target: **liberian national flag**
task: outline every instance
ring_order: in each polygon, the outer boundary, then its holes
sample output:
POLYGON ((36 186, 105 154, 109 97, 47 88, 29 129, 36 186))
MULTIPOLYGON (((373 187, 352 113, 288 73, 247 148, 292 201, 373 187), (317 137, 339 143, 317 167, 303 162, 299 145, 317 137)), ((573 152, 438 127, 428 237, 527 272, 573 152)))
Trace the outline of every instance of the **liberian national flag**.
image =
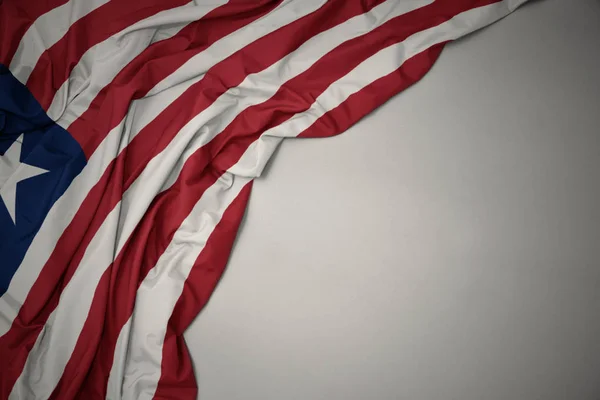
MULTIPOLYGON (((445 44, 503 18, 526 0, 140 0, 0 0, 0 399, 196 399, 197 385, 182 333, 207 302, 224 269, 253 184, 281 141, 291 137, 324 137, 339 134, 394 95, 420 79, 431 68, 445 44)), ((364 140, 379 140, 376 132, 364 140)))

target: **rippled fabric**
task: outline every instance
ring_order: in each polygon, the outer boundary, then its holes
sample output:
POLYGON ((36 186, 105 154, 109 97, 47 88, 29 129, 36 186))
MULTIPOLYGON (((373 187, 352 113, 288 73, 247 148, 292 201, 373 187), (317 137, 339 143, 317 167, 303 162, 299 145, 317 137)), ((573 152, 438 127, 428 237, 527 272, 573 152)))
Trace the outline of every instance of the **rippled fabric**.
POLYGON ((0 92, 0 239, 0 399, 80 399, 197 398, 197 385, 182 333, 207 303, 224 270, 255 179, 259 177, 279 144, 286 138, 336 136, 390 98, 423 77, 441 53, 444 44, 493 23, 514 11, 525 0, 303 0, 221 1, 153 0, 144 2, 61 0, 6 0, 0 3, 0 92))

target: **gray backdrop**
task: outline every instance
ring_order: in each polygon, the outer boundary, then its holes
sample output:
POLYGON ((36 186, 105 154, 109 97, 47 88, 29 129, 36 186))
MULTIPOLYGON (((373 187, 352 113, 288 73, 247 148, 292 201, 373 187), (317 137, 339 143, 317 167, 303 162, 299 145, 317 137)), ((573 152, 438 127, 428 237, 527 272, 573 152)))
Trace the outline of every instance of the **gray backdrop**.
POLYGON ((255 185, 248 212, 226 273, 209 304, 185 335, 194 357, 202 400, 273 399, 408 399, 413 400, 600 399, 600 2, 596 0, 541 0, 528 5, 493 26, 448 46, 428 76, 342 135, 331 139, 286 141, 265 174, 255 185))

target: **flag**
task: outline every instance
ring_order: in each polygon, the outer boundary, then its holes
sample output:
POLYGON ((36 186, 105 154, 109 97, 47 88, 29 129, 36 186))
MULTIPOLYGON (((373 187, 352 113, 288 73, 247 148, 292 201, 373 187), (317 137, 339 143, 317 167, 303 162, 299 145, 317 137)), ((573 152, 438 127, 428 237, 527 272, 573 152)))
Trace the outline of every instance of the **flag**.
MULTIPOLYGON (((0 399, 196 399, 198 387, 182 333, 208 301, 223 272, 254 182, 284 138, 314 138, 338 135, 394 95, 423 77, 448 43, 505 17, 527 0, 179 0, 3 0, 0 5, 0 399)), ((376 131, 363 140, 378 140, 376 131)))

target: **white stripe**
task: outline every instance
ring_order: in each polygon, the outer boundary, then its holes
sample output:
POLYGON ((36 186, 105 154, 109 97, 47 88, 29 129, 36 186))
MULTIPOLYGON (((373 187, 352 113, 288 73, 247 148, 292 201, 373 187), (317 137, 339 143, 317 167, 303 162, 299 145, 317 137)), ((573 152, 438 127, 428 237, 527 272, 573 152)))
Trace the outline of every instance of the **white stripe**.
MULTIPOLYGON (((42 399, 47 399, 55 388, 71 355, 87 316, 96 288, 105 268, 90 268, 84 271, 77 270, 60 298, 60 306, 53 311, 36 341, 29 355, 23 371, 13 388, 9 398, 16 400, 25 398, 42 399)), ((107 253, 112 254, 117 237, 117 230, 113 228, 118 225, 121 216, 120 207, 116 207, 108 216, 85 253, 82 263, 89 263, 98 258, 106 258, 107 253)))
POLYGON ((416 33, 409 37, 403 42, 387 47, 360 64, 346 75, 328 87, 315 101, 308 110, 297 114, 285 122, 262 133, 259 139, 252 143, 239 161, 227 171, 237 176, 254 179, 260 176, 270 158, 284 138, 298 136, 312 125, 325 114, 339 106, 353 94, 358 92, 371 83, 391 73, 400 67, 403 63, 426 49, 440 43, 457 39, 484 27, 506 16, 528 0, 506 0, 499 3, 477 8, 461 13, 441 25, 416 33))
POLYGON ((58 42, 66 33, 72 24, 76 22, 80 19, 108 2, 110 0, 71 0, 66 3, 58 7, 39 17, 31 26, 22 38, 15 54, 11 62, 9 69, 13 74, 21 83, 25 84, 36 65, 39 59, 44 52, 58 42))
MULTIPOLYGON (((216 224, 209 224, 210 230, 204 229, 189 230, 188 220, 192 226, 204 227, 200 221, 206 215, 222 215, 223 204, 217 198, 212 201, 219 206, 212 208, 198 204, 175 235, 172 241, 155 266, 146 277, 138 290, 133 314, 120 333, 117 344, 125 353, 117 351, 111 372, 111 399, 132 398, 152 398, 161 375, 162 352, 167 324, 195 260, 201 253, 216 224), (115 389, 123 377, 122 386, 119 390, 115 389), (189 232, 200 232, 197 236, 192 236, 189 232)), ((350 96, 376 80, 393 72, 407 60, 433 45, 460 37, 502 18, 516 7, 514 2, 510 1, 468 11, 439 26, 415 34, 405 41, 382 50, 362 63, 352 71, 329 87, 313 104, 309 110, 296 115, 286 122, 263 133, 260 139, 253 143, 236 164, 224 174, 230 179, 248 181, 258 176, 280 142, 285 137, 295 137, 307 129, 324 114, 340 105, 350 96)), ((202 196, 208 205, 214 186, 202 196)), ((223 183, 214 184, 217 188, 223 183)))
MULTIPOLYGON (((190 86, 178 85, 157 95, 132 102, 127 116, 117 127, 112 130, 89 160, 86 166, 60 198, 55 203, 46 217, 4 294, 0 298, 0 337, 7 333, 11 326, 39 274, 51 255, 54 248, 63 232, 68 226, 89 192, 97 183, 110 163, 140 131, 162 112, 190 86)), ((292 12, 282 8, 283 4, 270 13, 279 13, 283 10, 281 18, 268 16, 261 18, 262 25, 242 28, 227 36, 196 56, 199 68, 203 73, 209 68, 253 41, 276 30, 294 21, 292 12)), ((295 18, 300 18, 322 6, 325 0, 303 1, 301 6, 294 7, 295 18)), ((56 122, 63 127, 69 127, 70 121, 66 118, 56 122)))
POLYGON ((172 172, 166 186, 170 186, 178 176, 183 164, 180 160, 186 160, 190 155, 209 142, 225 129, 239 114, 249 107, 266 101, 274 95, 284 83, 304 72, 322 57, 346 41, 365 34, 393 18, 430 3, 430 0, 397 0, 384 3, 364 14, 355 17, 331 29, 313 37, 293 52, 261 72, 248 75, 240 85, 227 91, 208 107, 188 122, 162 152, 151 160, 136 181, 144 182, 162 175, 160 171, 166 169, 172 172), (180 158, 174 159, 173 154, 185 154, 180 158))
MULTIPOLYGON (((328 47, 332 49, 343 42, 366 33, 375 27, 379 26, 384 22, 433 2, 433 0, 404 0, 400 2, 392 0, 379 5, 368 12, 357 16, 312 38, 301 46, 303 50, 323 44, 322 48, 328 47), (320 40, 329 42, 321 44, 320 40), (344 38, 345 34, 351 35, 344 38)), ((202 58, 197 56, 191 59, 174 74, 158 84, 148 94, 153 95, 177 84, 182 84, 188 87, 202 79, 207 69, 201 69, 203 74, 199 74, 198 65, 202 58)), ((279 7, 288 6, 290 10, 286 10, 293 17, 298 11, 298 7, 303 6, 305 1, 301 2, 290 0, 279 7)), ((224 51, 223 47, 215 47, 215 51, 224 51)), ((271 21, 263 21, 262 24, 267 24, 271 21)), ((285 58, 279 62, 285 62, 285 58)), ((253 29, 252 25, 249 29, 253 29)))
MULTIPOLYGON (((210 68, 257 40, 319 9, 325 4, 326 0, 304 0, 300 3, 296 0, 285 0, 276 8, 265 16, 216 42, 201 53, 194 56, 173 73, 153 87, 149 92, 146 98, 134 101, 132 105, 138 114, 137 122, 142 128, 150 123, 155 117, 193 85, 202 79, 210 68), (161 100, 160 105, 153 99, 159 94, 161 100), (156 108, 154 104, 163 108, 156 108)), ((135 130, 134 135, 141 130, 135 130)))
POLYGON ((166 10, 140 21, 87 50, 72 71, 68 80, 64 82, 56 93, 47 112, 50 118, 54 120, 60 119, 59 124, 66 129, 89 108, 90 104, 102 89, 109 84, 126 65, 141 53, 151 44, 173 37, 190 22, 197 21, 216 8, 225 4, 226 0, 218 0, 206 5, 196 5, 192 2, 174 9, 166 10))
MULTIPOLYGON (((125 359, 117 360, 111 371, 108 386, 107 399, 152 399, 157 386, 161 365, 161 357, 157 357, 157 353, 162 354, 162 344, 167 326, 166 322, 170 316, 193 265, 224 213, 250 179, 234 176, 226 172, 205 192, 176 232, 171 242, 154 267, 144 280, 137 292, 136 303, 136 312, 123 328, 122 333, 129 333, 129 328, 133 323, 133 328, 130 345, 125 359), (125 366, 129 367, 132 360, 136 367, 123 370, 125 366), (160 298, 154 297, 160 292, 160 298), (147 318, 150 312, 153 317, 147 318)), ((123 343, 124 335, 119 335, 119 341, 123 343)))

